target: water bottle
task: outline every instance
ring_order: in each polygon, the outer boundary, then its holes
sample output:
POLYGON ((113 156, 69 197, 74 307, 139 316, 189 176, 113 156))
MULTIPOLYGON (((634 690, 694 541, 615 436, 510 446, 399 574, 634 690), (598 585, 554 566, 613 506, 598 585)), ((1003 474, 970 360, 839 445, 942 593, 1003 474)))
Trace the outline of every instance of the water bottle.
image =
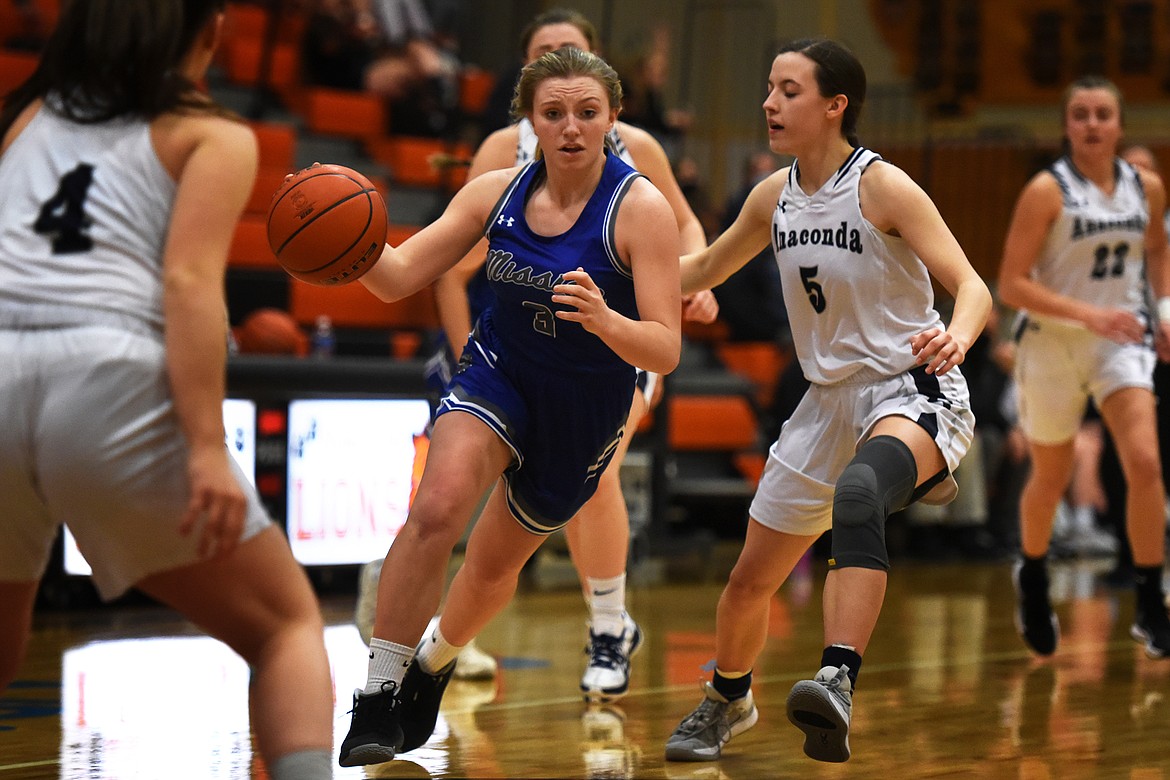
POLYGON ((315 358, 327 358, 333 356, 335 349, 335 335, 331 318, 327 315, 322 314, 316 318, 315 327, 312 339, 312 353, 315 358))

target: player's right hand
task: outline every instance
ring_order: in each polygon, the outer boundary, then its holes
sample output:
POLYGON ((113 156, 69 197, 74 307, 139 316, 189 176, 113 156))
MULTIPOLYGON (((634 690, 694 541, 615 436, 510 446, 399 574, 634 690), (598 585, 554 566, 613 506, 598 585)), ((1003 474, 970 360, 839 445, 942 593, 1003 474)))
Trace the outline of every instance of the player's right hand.
POLYGON ((217 448, 192 448, 188 460, 189 502, 179 527, 180 534, 184 536, 198 532, 198 555, 204 560, 230 552, 239 542, 245 521, 247 504, 245 494, 234 476, 226 449, 221 446, 217 448))

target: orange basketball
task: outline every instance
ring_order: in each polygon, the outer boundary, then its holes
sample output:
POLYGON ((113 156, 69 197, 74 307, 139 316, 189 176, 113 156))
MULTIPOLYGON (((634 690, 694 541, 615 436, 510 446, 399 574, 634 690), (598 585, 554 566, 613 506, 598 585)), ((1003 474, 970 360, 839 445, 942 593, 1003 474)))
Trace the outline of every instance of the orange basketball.
POLYGON ((345 166, 329 164, 318 164, 297 172, 283 183, 273 197, 268 216, 267 233, 269 244, 279 263, 293 277, 314 284, 328 286, 352 282, 368 271, 379 258, 386 242, 388 217, 384 201, 371 182, 361 174, 345 166))
POLYGON ((309 350, 309 338, 288 312, 273 308, 261 308, 250 313, 234 331, 239 351, 244 354, 268 354, 306 356, 309 350))

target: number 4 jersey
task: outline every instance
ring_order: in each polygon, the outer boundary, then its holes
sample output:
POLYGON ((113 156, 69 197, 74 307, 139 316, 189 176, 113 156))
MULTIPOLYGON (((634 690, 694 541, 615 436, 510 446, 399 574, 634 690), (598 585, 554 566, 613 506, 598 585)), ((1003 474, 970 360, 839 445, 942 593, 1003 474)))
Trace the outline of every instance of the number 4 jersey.
POLYGON ((43 106, 0 158, 0 307, 4 321, 33 326, 81 325, 130 317, 160 330, 163 322, 161 264, 176 185, 159 160, 151 143, 150 125, 144 121, 116 121, 98 124, 77 124, 43 106))
POLYGON ((772 220, 772 243, 779 267, 795 350, 805 375, 811 383, 827 385, 845 381, 865 367, 870 375, 892 376, 911 369, 916 363, 909 344, 912 336, 943 324, 934 306, 933 287, 925 265, 903 239, 880 232, 862 216, 859 194, 860 177, 868 166, 882 158, 874 152, 858 147, 821 188, 809 196, 799 186, 799 161, 791 166, 772 220))
MULTIPOLYGON (((1115 186, 1112 194, 1107 194, 1077 170, 1067 155, 1056 161, 1048 170, 1062 190, 1062 208, 1034 265, 1032 275, 1035 280, 1057 293, 1104 307, 1126 309, 1137 314, 1144 312, 1144 240, 1149 217, 1149 208, 1138 172, 1123 160, 1115 159, 1115 186)), ((1032 318, 1043 320, 1041 316, 1029 314, 1032 318)), ((1063 324, 1080 325, 1061 320, 1063 324)))

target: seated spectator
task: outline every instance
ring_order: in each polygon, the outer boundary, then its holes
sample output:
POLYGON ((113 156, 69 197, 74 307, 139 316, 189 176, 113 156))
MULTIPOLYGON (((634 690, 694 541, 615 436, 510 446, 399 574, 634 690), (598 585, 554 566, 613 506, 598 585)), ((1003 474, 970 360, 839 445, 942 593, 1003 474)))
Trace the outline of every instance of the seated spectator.
POLYGON ((668 109, 663 91, 670 73, 670 62, 671 34, 668 26, 660 23, 651 30, 646 43, 628 65, 621 68, 624 92, 622 120, 646 130, 668 148, 689 129, 692 119, 690 112, 680 109, 668 109))
MULTIPOLYGON (((735 273, 726 281, 713 290, 720 307, 720 318, 730 327, 730 339, 740 341, 771 341, 786 342, 788 320, 780 287, 780 276, 772 249, 768 247, 735 273)), ((740 211, 752 187, 776 169, 777 160, 769 151, 753 153, 746 161, 741 186, 728 200, 723 212, 725 216, 721 228, 726 229, 740 211)), ((800 388, 797 398, 804 393, 800 388)))
POLYGON ((421 0, 315 0, 302 43, 302 64, 305 83, 341 89, 365 90, 384 97, 390 105, 394 132, 412 135, 441 135, 446 131, 451 111, 458 99, 458 62, 452 41, 437 33, 421 0))

